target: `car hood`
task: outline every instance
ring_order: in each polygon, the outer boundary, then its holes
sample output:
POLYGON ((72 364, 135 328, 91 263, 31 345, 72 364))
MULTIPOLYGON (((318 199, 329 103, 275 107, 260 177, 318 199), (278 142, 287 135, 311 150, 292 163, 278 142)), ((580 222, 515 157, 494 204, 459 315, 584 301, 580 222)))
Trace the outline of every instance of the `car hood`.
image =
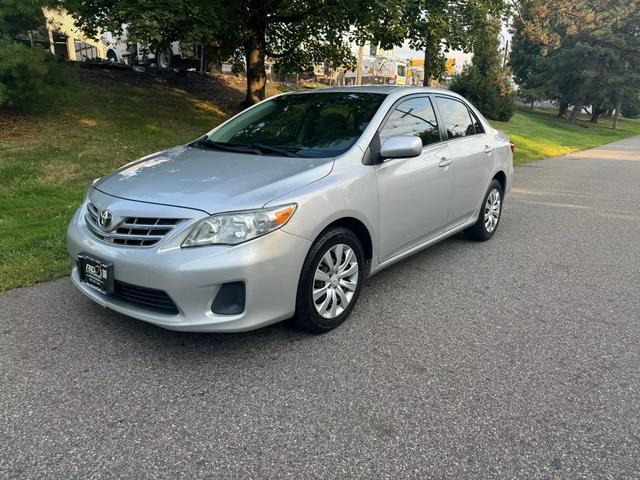
POLYGON ((130 200, 197 209, 211 214, 219 212, 258 208, 280 196, 302 187, 330 174, 333 164, 333 158, 311 158, 285 157, 218 151, 185 146, 180 146, 151 155, 131 163, 104 177, 94 184, 94 188, 110 195, 130 200))

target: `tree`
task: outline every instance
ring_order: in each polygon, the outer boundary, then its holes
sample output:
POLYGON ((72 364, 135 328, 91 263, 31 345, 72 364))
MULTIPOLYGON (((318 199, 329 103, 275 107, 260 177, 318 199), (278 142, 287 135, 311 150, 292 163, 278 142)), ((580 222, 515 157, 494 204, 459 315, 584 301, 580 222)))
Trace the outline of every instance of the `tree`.
MULTIPOLYGON (((639 87, 638 70, 640 66, 640 0, 603 0, 596 2, 585 0, 524 0, 519 8, 513 42, 512 66, 518 83, 527 90, 534 89, 546 92, 548 97, 559 101, 561 115, 567 109, 569 102, 574 105, 568 122, 575 124, 585 105, 592 104, 592 121, 597 121, 601 112, 608 109, 620 112, 623 99, 639 87)), ((614 118, 614 128, 618 125, 614 118)))
POLYGON ((454 79, 450 88, 468 99, 488 118, 501 121, 509 121, 515 110, 515 98, 510 78, 510 71, 502 65, 502 57, 499 47, 499 37, 501 26, 500 20, 495 18, 488 21, 489 25, 481 36, 476 37, 473 47, 474 54, 471 65, 466 66, 462 73, 454 79))
POLYGON ((131 40, 161 46, 173 41, 188 41, 212 45, 221 59, 244 58, 247 78, 246 104, 252 104, 264 98, 266 82, 265 57, 275 58, 281 71, 298 71, 311 69, 314 63, 325 62, 335 66, 355 63, 349 47, 350 40, 363 41, 379 37, 384 44, 398 41, 398 27, 386 28, 385 22, 392 17, 389 2, 370 2, 366 0, 235 0, 230 2, 221 0, 158 0, 152 4, 146 0, 68 0, 65 4, 74 14, 83 30, 92 35, 101 29, 120 33, 125 23, 131 40))
POLYGON ((440 78, 444 70, 445 60, 444 53, 454 49, 466 51, 470 50, 474 40, 489 26, 487 19, 491 16, 499 16, 505 9, 505 0, 404 0, 399 11, 400 17, 398 21, 406 25, 404 37, 408 39, 411 47, 417 50, 424 50, 424 86, 428 86, 431 78, 440 78))

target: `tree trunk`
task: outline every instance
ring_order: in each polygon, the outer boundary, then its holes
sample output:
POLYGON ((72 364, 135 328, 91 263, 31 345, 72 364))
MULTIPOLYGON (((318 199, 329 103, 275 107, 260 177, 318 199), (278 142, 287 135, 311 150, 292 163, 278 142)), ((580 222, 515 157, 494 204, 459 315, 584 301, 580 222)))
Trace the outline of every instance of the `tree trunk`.
POLYGON ((621 113, 622 100, 620 98, 616 103, 615 107, 615 111, 613 119, 612 126, 613 129, 617 129, 619 124, 619 121, 621 113))
POLYGON ((424 63, 424 68, 423 87, 429 87, 432 75, 432 70, 431 55, 428 48, 425 48, 424 63))
POLYGON ((583 104, 584 106, 584 102, 585 101, 581 100, 576 102, 569 118, 569 123, 573 125, 576 125, 577 121, 582 110, 583 104))
POLYGON ((244 103, 245 106, 250 106, 264 99, 265 98, 266 84, 265 55, 265 32, 261 28, 253 31, 245 46, 246 69, 247 84, 246 97, 244 103))
POLYGON ((559 104, 559 108, 558 117, 563 118, 565 117, 566 113, 568 110, 569 106, 568 102, 562 101, 559 104))
POLYGON ((593 106, 592 117, 591 115, 590 123, 598 123, 599 118, 602 112, 601 104, 599 102, 597 105, 593 106))

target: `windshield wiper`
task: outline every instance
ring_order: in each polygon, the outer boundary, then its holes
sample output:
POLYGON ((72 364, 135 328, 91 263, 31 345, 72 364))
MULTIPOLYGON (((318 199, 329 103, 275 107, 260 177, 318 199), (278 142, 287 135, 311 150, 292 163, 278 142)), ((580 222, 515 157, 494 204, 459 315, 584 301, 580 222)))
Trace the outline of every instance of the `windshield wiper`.
POLYGON ((260 150, 251 146, 234 145, 222 142, 213 141, 207 138, 200 140, 196 142, 192 145, 215 149, 234 152, 239 153, 244 153, 261 154, 260 150))
POLYGON ((254 143, 247 145, 247 147, 259 150, 259 151, 267 153, 273 153, 284 156, 293 157, 300 157, 296 153, 299 149, 291 148, 287 148, 277 147, 266 145, 259 143, 254 143))
POLYGON ((259 143, 255 143, 247 145, 240 145, 214 141, 208 138, 204 138, 204 139, 196 141, 193 145, 202 147, 242 153, 254 153, 252 154, 274 153, 282 156, 293 157, 300 157, 295 153, 299 149, 275 147, 259 143))

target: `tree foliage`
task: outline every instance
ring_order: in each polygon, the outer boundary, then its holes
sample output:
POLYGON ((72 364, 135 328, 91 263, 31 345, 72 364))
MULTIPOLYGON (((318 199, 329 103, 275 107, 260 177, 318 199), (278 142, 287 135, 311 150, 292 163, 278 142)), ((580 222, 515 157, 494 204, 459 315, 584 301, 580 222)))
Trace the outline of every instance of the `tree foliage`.
POLYGON ((399 22, 406 26, 402 37, 408 40, 411 47, 425 52, 425 63, 424 86, 428 85, 430 78, 440 79, 444 71, 446 53, 453 50, 471 51, 475 40, 484 34, 489 25, 488 18, 497 16, 504 12, 506 8, 505 0, 402 0, 401 4, 399 22))
POLYGON ((497 18, 489 21, 489 26, 485 28, 482 36, 477 37, 473 47, 474 53, 471 65, 466 66, 462 73, 454 79, 450 89, 469 99, 487 118, 502 121, 509 121, 515 110, 515 98, 510 78, 510 71, 502 66, 502 56, 499 50, 499 34, 501 25, 497 18))
POLYGON ((53 5, 56 0, 0 0, 0 108, 7 110, 22 111, 30 111, 41 110, 47 107, 53 102, 56 87, 68 80, 65 69, 53 55, 39 47, 28 47, 15 40, 26 41, 29 33, 44 26, 43 6, 53 5))
POLYGON ((573 103, 574 107, 570 120, 574 124, 583 106, 591 104, 596 111, 593 120, 597 120, 598 112, 614 109, 619 114, 622 102, 640 88, 640 0, 601 0, 597 2, 586 0, 525 0, 521 3, 515 26, 511 63, 517 83, 528 92, 535 91, 559 102, 561 106, 573 103))
POLYGON ((93 34, 99 29, 119 32, 125 23, 132 41, 162 46, 173 40, 197 42, 213 46, 219 58, 244 59, 247 73, 247 104, 265 98, 265 57, 273 58, 281 71, 309 71, 315 63, 324 62, 332 66, 353 66, 355 62, 350 47, 350 41, 361 45, 368 41, 386 48, 401 44, 408 38, 412 48, 425 50, 426 77, 439 76, 444 68, 443 52, 453 49, 470 50, 474 36, 480 35, 489 14, 495 15, 503 11, 505 0, 239 0, 228 2, 220 0, 160 0, 153 2, 146 0, 68 0, 64 3, 74 14, 85 31, 93 34))
POLYGON ((0 0, 0 36, 7 38, 12 38, 22 34, 36 29, 44 24, 44 17, 42 9, 44 5, 52 3, 52 1, 34 0, 0 0))
POLYGON ((55 89, 66 80, 64 68, 49 52, 37 47, 28 47, 9 40, 0 38, 0 108, 22 112, 29 111, 42 110, 51 104, 55 95, 55 89))
POLYGON ((267 56, 276 60, 281 71, 299 71, 310 70, 315 62, 325 62, 335 66, 355 63, 348 42, 355 40, 362 41, 375 37, 388 44, 398 41, 398 32, 384 28, 385 20, 392 17, 390 2, 359 0, 236 0, 232 2, 217 0, 160 0, 153 2, 145 0, 68 0, 65 4, 73 13, 86 33, 94 34, 99 30, 122 32, 125 23, 131 40, 162 47, 172 41, 195 42, 210 46, 216 53, 218 59, 244 59, 247 73, 247 92, 246 103, 251 104, 265 97, 265 60, 267 56))

